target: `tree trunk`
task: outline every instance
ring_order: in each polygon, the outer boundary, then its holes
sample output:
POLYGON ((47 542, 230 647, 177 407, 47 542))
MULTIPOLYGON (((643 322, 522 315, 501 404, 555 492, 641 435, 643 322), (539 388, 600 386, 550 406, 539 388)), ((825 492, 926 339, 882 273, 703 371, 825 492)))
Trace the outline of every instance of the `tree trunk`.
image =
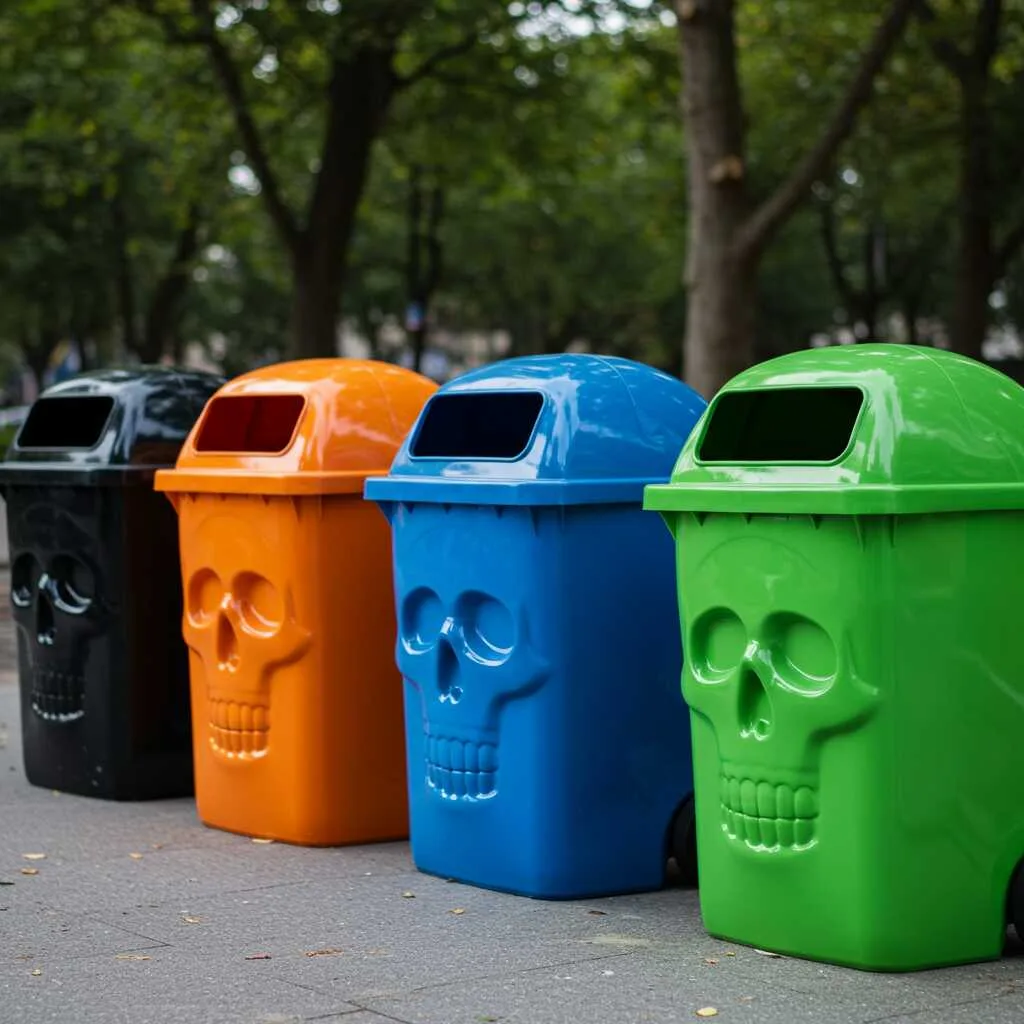
POLYGON ((842 99, 823 128, 821 136, 779 188, 753 212, 749 210, 744 161, 745 120, 735 47, 735 0, 676 0, 682 70, 682 103, 686 132, 689 204, 688 250, 685 280, 689 292, 683 366, 688 383, 709 398, 736 373, 750 365, 754 358, 757 269, 765 248, 806 197, 856 123, 858 113, 871 97, 874 81, 901 35, 918 0, 891 0, 842 99))
POLYGON ((143 363, 156 364, 164 354, 172 352, 181 302, 188 288, 191 278, 192 262, 199 248, 199 211, 194 205, 189 211, 187 222, 179 234, 174 252, 167 270, 158 283, 148 307, 142 341, 139 347, 139 356, 143 363))
POLYGON ((111 211, 113 234, 115 249, 116 283, 122 328, 122 343, 127 352, 137 353, 139 348, 136 314, 135 291, 130 257, 128 251, 128 229, 123 198, 119 190, 113 197, 111 203, 111 211))
POLYGON ((989 299, 994 283, 995 266, 991 209, 991 128, 987 104, 986 77, 967 77, 962 81, 961 158, 959 192, 959 235, 952 321, 952 345, 955 351, 979 360, 983 358, 982 349, 989 323, 989 299))
POLYGON ((293 359, 335 357, 337 353, 337 332, 341 287, 339 268, 341 257, 336 245, 329 244, 316 248, 304 241, 292 262, 294 286, 291 309, 290 330, 290 353, 293 359))

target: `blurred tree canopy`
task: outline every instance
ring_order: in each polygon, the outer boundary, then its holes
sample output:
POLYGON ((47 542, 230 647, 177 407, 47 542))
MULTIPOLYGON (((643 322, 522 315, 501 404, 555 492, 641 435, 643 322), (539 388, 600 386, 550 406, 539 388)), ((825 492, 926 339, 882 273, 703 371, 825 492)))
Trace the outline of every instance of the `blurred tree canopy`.
POLYGON ((62 344, 73 341, 86 361, 179 359, 196 350, 233 373, 268 360, 356 351, 426 366, 429 354, 443 352, 450 368, 494 356, 581 348, 627 355, 684 375, 707 393, 750 361, 815 343, 877 339, 952 346, 973 356, 1020 351, 1024 231, 1024 0, 886 0, 854 7, 839 0, 559 0, 501 3, 479 0, 9 0, 0 10, 0 367, 23 366, 40 379, 62 344))

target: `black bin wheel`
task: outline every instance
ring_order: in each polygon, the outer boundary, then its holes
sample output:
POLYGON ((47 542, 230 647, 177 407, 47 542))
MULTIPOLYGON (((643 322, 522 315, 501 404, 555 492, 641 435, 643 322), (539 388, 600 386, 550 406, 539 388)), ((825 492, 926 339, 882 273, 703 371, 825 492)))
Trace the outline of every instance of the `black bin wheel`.
POLYGON ((1024 942, 1024 859, 1018 864, 1011 878, 1007 901, 1007 915, 1019 939, 1024 942))
POLYGON ((696 887, 698 883, 698 876, 695 811, 693 798, 691 795, 679 805, 670 826, 668 839, 669 855, 675 862, 680 884, 687 887, 696 887))

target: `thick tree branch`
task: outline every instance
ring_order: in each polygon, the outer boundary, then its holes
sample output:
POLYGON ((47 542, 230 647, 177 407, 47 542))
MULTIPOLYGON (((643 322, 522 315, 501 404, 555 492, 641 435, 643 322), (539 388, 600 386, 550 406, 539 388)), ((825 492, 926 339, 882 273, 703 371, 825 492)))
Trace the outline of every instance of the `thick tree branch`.
POLYGON ((300 241, 300 231, 290 210, 282 198, 278 180, 274 174, 244 91, 243 80, 229 52, 217 33, 209 0, 191 0, 192 12, 200 23, 202 36, 213 66, 229 102, 244 149, 260 182, 265 203, 275 226, 288 248, 294 253, 300 241))
POLYGON ((998 49, 1003 9, 1003 0, 982 0, 975 25, 973 55, 977 69, 987 71, 998 49))
POLYGON ((756 210, 741 228, 734 243, 735 254, 744 262, 759 253, 805 198, 815 180, 820 178, 840 146, 852 131, 858 114, 870 99, 875 79, 883 68, 891 52, 902 35, 918 0, 891 0, 887 15, 880 23, 862 59, 855 75, 818 142, 775 193, 756 210))
POLYGON ((431 76, 444 63, 468 52, 476 45, 478 38, 478 32, 474 30, 464 36, 461 40, 442 48, 423 60, 421 64, 407 75, 401 76, 397 79, 396 88, 400 90, 407 88, 421 80, 431 76))

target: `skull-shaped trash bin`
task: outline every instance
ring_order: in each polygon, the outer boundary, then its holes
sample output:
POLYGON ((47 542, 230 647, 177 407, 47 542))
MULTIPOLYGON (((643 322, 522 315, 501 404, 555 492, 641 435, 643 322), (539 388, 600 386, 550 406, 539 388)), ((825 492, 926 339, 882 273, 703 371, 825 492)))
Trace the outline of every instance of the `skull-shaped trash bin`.
POLYGON ((408 833, 400 677, 393 661, 395 621, 388 526, 361 498, 366 477, 384 472, 435 385, 425 377, 385 363, 345 358, 285 362, 231 380, 211 401, 182 450, 175 469, 159 473, 157 483, 178 509, 185 604, 183 630, 190 652, 197 811, 204 824, 230 831, 306 845, 336 845, 404 838, 408 833))
POLYGON ((775 951, 874 970, 907 970, 999 956, 1009 908, 1019 928, 1024 926, 1024 887, 1011 881, 1024 849, 1024 705, 1024 652, 1014 641, 1024 585, 1024 422, 1024 389, 991 368, 943 351, 891 345, 860 345, 798 353, 765 363, 738 376, 717 395, 680 456, 670 484, 647 488, 646 507, 662 512, 675 537, 686 663, 682 690, 691 709, 702 914, 711 935, 775 951))
POLYGON ((368 481, 366 496, 379 502, 392 524, 399 635, 396 658, 404 678, 412 853, 418 869, 473 884, 541 898, 572 898, 661 887, 674 834, 686 837, 692 784, 686 708, 678 689, 681 655, 669 537, 640 507, 644 484, 668 478, 675 456, 706 403, 680 381, 629 360, 578 355, 510 359, 467 374, 446 385, 429 401, 387 477, 368 481))
POLYGON ((10 601, 17 632, 24 758, 27 778, 35 785, 80 794, 123 800, 189 795, 192 791, 187 651, 180 634, 182 600, 175 516, 151 486, 157 467, 172 465, 189 430, 223 378, 156 367, 85 374, 51 387, 35 402, 0 468, 0 483, 6 500, 11 570, 10 601))

